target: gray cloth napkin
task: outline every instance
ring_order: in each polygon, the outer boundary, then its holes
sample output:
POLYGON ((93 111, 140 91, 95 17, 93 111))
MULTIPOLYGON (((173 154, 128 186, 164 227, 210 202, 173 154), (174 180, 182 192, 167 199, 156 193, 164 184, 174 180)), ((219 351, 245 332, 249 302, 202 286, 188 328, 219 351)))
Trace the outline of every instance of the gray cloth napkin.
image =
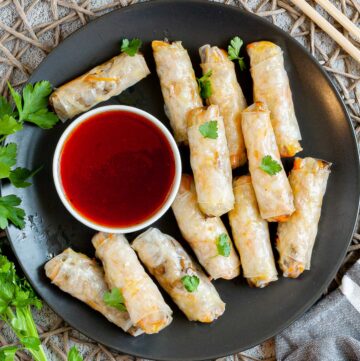
POLYGON ((341 286, 322 300, 303 316, 275 338, 276 355, 278 361, 353 361, 360 360, 360 258, 342 278, 341 286))

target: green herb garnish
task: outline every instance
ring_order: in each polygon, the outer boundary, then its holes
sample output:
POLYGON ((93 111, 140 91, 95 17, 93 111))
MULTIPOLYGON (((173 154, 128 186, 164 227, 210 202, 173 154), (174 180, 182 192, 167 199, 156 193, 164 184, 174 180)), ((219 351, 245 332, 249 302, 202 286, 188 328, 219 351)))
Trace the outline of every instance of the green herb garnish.
POLYGON ((196 275, 192 275, 192 276, 187 275, 183 277, 182 276, 181 280, 185 288, 188 292, 192 292, 196 291, 199 285, 200 281, 200 280, 196 275))
POLYGON ((21 203, 21 199, 14 195, 9 195, 7 196, 0 197, 0 229, 4 229, 9 225, 9 221, 17 227, 21 229, 23 228, 25 224, 24 220, 25 214, 24 210, 18 207, 21 203))
POLYGON ((225 257, 229 257, 231 252, 231 247, 229 238, 227 234, 226 233, 222 233, 217 239, 216 245, 217 245, 218 254, 225 257))
MULTIPOLYGON (((0 136, 5 136, 12 134, 22 129, 23 125, 16 120, 13 116, 6 114, 2 115, 0 115, 0 136)), ((1 104, 0 106, 0 114, 1 112, 1 104)), ((5 138, 3 137, 3 138, 1 140, 5 138)))
POLYGON ((281 171, 282 170, 282 166, 275 160, 269 155, 263 157, 261 162, 260 167, 263 171, 272 176, 281 171))
POLYGON ((16 115, 10 103, 8 102, 7 101, 5 97, 1 96, 0 97, 0 118, 2 118, 6 115, 10 116, 15 117, 16 115))
POLYGON ((142 44, 142 41, 139 39, 135 38, 131 40, 125 39, 122 40, 121 48, 121 52, 124 52, 130 56, 135 56, 135 55, 139 50, 142 44))
POLYGON ((31 306, 35 306, 38 310, 42 307, 42 303, 37 297, 28 282, 17 275, 14 264, 4 256, 0 254, 0 320, 4 321, 14 332, 18 338, 22 346, 6 346, 0 348, 0 361, 13 361, 17 351, 25 349, 30 352, 35 361, 46 361, 47 359, 42 347, 36 327, 31 312, 31 306))
POLYGON ((18 188, 25 188, 31 185, 31 183, 26 181, 30 178, 37 174, 43 167, 41 166, 34 170, 30 170, 26 168, 24 168, 18 167, 11 171, 9 177, 9 179, 14 186, 18 188))
POLYGON ((9 177, 11 169, 11 167, 15 165, 16 164, 17 150, 17 145, 13 143, 10 143, 5 146, 1 146, 0 149, 0 179, 7 178, 9 177))
POLYGON ((81 356, 79 352, 75 346, 71 347, 68 353, 67 358, 68 361, 83 361, 83 357, 81 356))
POLYGON ((239 57, 241 46, 242 48, 243 43, 242 39, 240 37, 236 36, 230 41, 230 45, 228 47, 228 58, 231 60, 238 60, 238 61, 240 68, 241 72, 242 71, 246 69, 246 65, 244 59, 244 57, 239 57))
POLYGON ((20 347, 14 346, 5 346, 0 348, 0 361, 11 361, 15 360, 15 355, 19 348, 20 347))
MULTIPOLYGON (((48 110, 48 99, 52 89, 51 84, 47 81, 41 81, 34 84, 27 84, 24 89, 21 95, 13 89, 9 83, 8 84, 12 98, 16 107, 16 112, 11 105, 4 97, 0 96, 0 142, 8 136, 22 130, 24 122, 30 122, 44 129, 52 128, 59 120, 56 114, 48 110)), ((16 165, 17 151, 17 145, 14 143, 9 143, 0 147, 0 179, 9 179, 12 184, 18 188, 23 188, 32 185, 28 180, 36 174, 41 168, 34 170, 19 167, 12 169, 16 165)), ((25 224, 24 220, 25 212, 19 207, 21 200, 14 195, 8 195, 10 196, 0 197, 0 228, 4 229, 10 222, 19 228, 23 228, 25 224)))
POLYGON ((109 292, 105 292, 103 299, 106 304, 111 307, 113 307, 123 312, 127 311, 124 298, 119 288, 114 288, 109 292))
POLYGON ((217 120, 213 120, 206 122, 199 126, 199 131, 203 136, 204 138, 217 139, 218 135, 218 125, 217 120))
POLYGON ((210 78, 212 74, 212 71, 210 70, 200 78, 197 78, 197 80, 200 92, 200 96, 204 99, 205 99, 209 98, 212 94, 212 90, 210 78))
POLYGON ((59 120, 56 114, 48 110, 48 98, 52 91, 52 87, 49 81, 41 81, 34 84, 34 86, 30 83, 25 86, 21 95, 13 89, 9 83, 8 84, 9 89, 17 109, 19 118, 19 124, 25 121, 33 123, 44 129, 51 129, 59 120))

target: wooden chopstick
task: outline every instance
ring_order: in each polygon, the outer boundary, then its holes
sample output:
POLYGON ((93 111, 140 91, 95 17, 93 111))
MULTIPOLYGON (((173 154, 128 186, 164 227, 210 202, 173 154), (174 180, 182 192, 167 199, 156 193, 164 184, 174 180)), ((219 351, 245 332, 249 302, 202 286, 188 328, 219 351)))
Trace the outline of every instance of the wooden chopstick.
POLYGON ((360 29, 349 19, 339 10, 331 3, 327 0, 314 0, 324 9, 339 23, 351 34, 352 34, 357 41, 360 41, 360 29))
POLYGON ((303 12, 335 41, 349 54, 358 62, 360 63, 360 50, 356 47, 347 39, 333 26, 323 17, 311 6, 304 0, 291 0, 296 6, 300 8, 303 12))

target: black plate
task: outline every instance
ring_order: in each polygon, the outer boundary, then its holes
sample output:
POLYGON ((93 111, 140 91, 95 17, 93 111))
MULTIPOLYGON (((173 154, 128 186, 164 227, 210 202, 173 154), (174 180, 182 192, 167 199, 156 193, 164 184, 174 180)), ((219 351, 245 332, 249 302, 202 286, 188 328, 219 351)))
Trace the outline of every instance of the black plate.
MULTIPOLYGON (((170 0, 144 3, 115 11, 89 24, 68 38, 46 58, 31 78, 32 82, 48 78, 56 87, 119 53, 119 39, 138 37, 144 41, 143 51, 153 74, 109 103, 134 105, 155 115, 168 126, 168 121, 163 112, 163 102, 150 48, 150 40, 157 39, 181 40, 190 53, 196 71, 199 76, 197 48, 207 42, 224 47, 234 35, 240 35, 246 43, 265 39, 273 41, 282 47, 294 97, 295 106, 304 140, 302 156, 313 156, 334 162, 329 182, 312 261, 312 269, 297 280, 281 279, 265 289, 249 288, 241 278, 234 281, 215 281, 216 286, 227 305, 225 314, 217 321, 210 325, 189 322, 169 300, 175 314, 173 323, 159 334, 132 338, 110 323, 99 314, 51 285, 44 275, 43 266, 48 259, 69 246, 93 257, 94 251, 90 243, 93 231, 81 225, 63 207, 55 191, 51 171, 52 156, 59 137, 69 123, 56 126, 52 131, 43 131, 31 126, 13 137, 19 146, 19 165, 31 168, 43 164, 44 168, 34 181, 34 186, 24 190, 13 189, 10 185, 3 187, 3 194, 14 193, 22 197, 28 219, 25 229, 20 231, 11 226, 8 231, 13 248, 24 271, 39 294, 54 310, 70 324, 93 339, 121 352, 158 360, 197 360, 214 358, 244 350, 272 336, 291 323, 316 301, 335 274, 344 256, 355 225, 359 200, 359 163, 354 133, 343 103, 328 77, 303 47, 281 30, 260 18, 233 7, 202 1, 174 1, 170 0)), ((181 240, 178 228, 170 211, 155 226, 181 240)), ((248 72, 238 75, 251 103, 251 80, 248 72)))

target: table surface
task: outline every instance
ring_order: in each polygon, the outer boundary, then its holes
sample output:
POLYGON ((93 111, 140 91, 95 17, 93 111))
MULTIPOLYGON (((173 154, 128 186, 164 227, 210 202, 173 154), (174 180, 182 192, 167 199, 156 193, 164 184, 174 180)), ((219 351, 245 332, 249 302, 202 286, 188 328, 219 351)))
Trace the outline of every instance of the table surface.
MULTIPOLYGON (((14 85, 21 87, 51 49, 74 31, 93 19, 111 10, 138 2, 130 0, 0 0, 0 93, 7 96, 6 84, 8 80, 14 85)), ((360 66, 338 47, 335 42, 319 29, 287 0, 227 0, 218 2, 234 5, 263 17, 272 22, 293 36, 315 56, 329 74, 345 102, 354 125, 358 142, 360 138, 360 66)), ((86 360, 133 360, 133 357, 113 353, 67 326, 67 325, 45 305, 40 312, 35 312, 35 317, 49 361, 66 360, 65 352, 74 344, 80 349, 86 360)), ((274 340, 273 339, 240 354, 222 359, 227 361, 246 360, 275 360, 274 340)), ((339 278, 352 261, 360 256, 360 229, 355 234, 342 268, 330 288, 336 287, 339 278)), ((360 4, 358 0, 343 0, 333 3, 356 24, 359 24, 360 12, 360 4)), ((14 341, 13 335, 6 326, 0 323, 0 346, 14 341)), ((21 354, 19 360, 31 360, 27 355, 21 354)), ((328 19, 327 14, 317 5, 317 10, 328 19)), ((339 30, 348 36, 347 32, 339 26, 339 30)))

